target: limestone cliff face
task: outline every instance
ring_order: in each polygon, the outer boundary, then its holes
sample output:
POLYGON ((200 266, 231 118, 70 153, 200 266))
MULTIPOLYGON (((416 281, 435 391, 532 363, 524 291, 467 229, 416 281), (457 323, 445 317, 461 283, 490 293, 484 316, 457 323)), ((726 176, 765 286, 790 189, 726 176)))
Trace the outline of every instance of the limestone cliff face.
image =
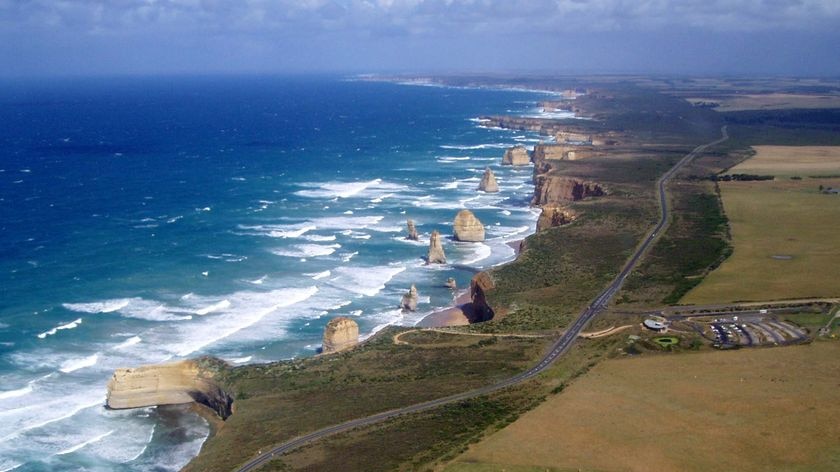
POLYGON ((322 353, 326 354, 339 351, 350 348, 358 344, 359 340, 359 331, 358 324, 350 318, 344 317, 338 317, 330 320, 325 328, 323 339, 322 353))
POLYGON ((516 166, 527 165, 530 163, 530 158, 527 151, 525 147, 521 146, 514 146, 514 147, 507 149, 503 157, 502 162, 503 165, 512 165, 516 166))
POLYGON ((568 130, 564 130, 559 132, 555 135, 557 143, 592 143, 593 137, 589 134, 573 131, 568 130))
POLYGON ((406 239, 411 240, 417 241, 418 239, 418 235, 414 221, 412 219, 408 219, 407 222, 407 234, 406 239))
POLYGON ((573 178, 562 176, 556 176, 549 174, 537 175, 535 186, 535 194, 531 204, 540 206, 552 203, 558 203, 581 200, 588 197, 594 197, 601 196, 606 194, 605 190, 597 183, 582 181, 573 178))
POLYGON ((533 156, 535 164, 546 160, 559 160, 566 159, 566 153, 571 150, 575 150, 573 147, 565 144, 536 144, 534 150, 533 156))
POLYGON ((455 240, 469 242, 480 242, 485 240, 485 228, 478 218, 470 211, 465 209, 458 212, 454 220, 453 230, 455 240))
POLYGON ((116 370, 107 386, 106 407, 113 409, 126 409, 153 406, 196 402, 209 407, 223 419, 227 418, 231 413, 232 398, 215 383, 209 370, 201 367, 198 361, 187 360, 165 364, 152 365, 135 368, 121 368, 116 370))
POLYGON ((499 192, 499 188, 494 174, 491 169, 487 167, 481 180, 478 189, 488 193, 492 193, 499 192))
POLYGON ((415 285, 412 284, 408 292, 404 294, 401 300, 401 309, 409 311, 416 311, 419 299, 419 295, 415 285))
POLYGON ((494 312, 487 302, 486 292, 495 288, 494 281, 487 272, 480 272, 472 278, 470 285, 470 295, 472 303, 472 310, 473 314, 470 320, 473 323, 491 320, 494 316, 494 312))
POLYGON ((561 205, 554 203, 550 203, 542 206, 542 211, 538 220, 536 229, 538 232, 548 228, 560 226, 568 224, 572 222, 576 219, 577 215, 574 211, 561 205))

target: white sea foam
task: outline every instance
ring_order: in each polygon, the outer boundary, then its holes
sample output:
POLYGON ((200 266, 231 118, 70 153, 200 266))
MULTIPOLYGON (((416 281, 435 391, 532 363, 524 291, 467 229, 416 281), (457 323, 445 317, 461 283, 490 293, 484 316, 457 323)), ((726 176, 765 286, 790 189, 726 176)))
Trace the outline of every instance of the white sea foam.
POLYGON ((504 143, 485 143, 487 144, 471 145, 444 145, 438 146, 443 149, 466 150, 489 149, 505 149, 509 147, 509 145, 504 143))
POLYGON ((407 269, 403 266, 379 266, 375 267, 341 267, 336 270, 338 276, 331 281, 335 286, 364 296, 374 296, 385 288, 385 284, 389 282, 394 276, 407 269))
POLYGON ((453 181, 443 185, 441 188, 444 189, 457 189, 459 185, 459 181, 455 180, 456 181, 453 181))
POLYGON ((117 350, 124 349, 131 346, 138 344, 143 340, 140 336, 132 336, 113 348, 117 350))
POLYGON ((220 311, 230 307, 231 303, 229 300, 225 299, 220 301, 216 303, 194 311, 195 314, 200 315, 206 315, 210 313, 220 311))
POLYGON ((75 328, 79 326, 82 322, 82 318, 79 318, 71 322, 61 325, 42 333, 38 334, 37 337, 44 340, 47 336, 55 335, 59 330, 66 330, 75 328))
POLYGON ((358 251, 355 251, 355 252, 344 254, 341 258, 344 263, 349 262, 354 256, 358 255, 358 251))
POLYGON ((325 245, 309 244, 301 244, 297 245, 293 245, 287 248, 279 248, 271 250, 272 253, 279 256, 302 258, 325 256, 333 254, 342 245, 338 244, 325 245))
POLYGON ((69 448, 56 453, 56 455, 64 455, 72 453, 81 449, 87 446, 98 442, 114 433, 114 430, 101 434, 69 448))
POLYGON ((263 275, 263 276, 259 278, 254 280, 250 280, 249 283, 257 285, 262 285, 268 276, 269 275, 263 275))
POLYGON ((164 348, 178 356, 187 356, 198 350, 228 337, 258 322, 270 314, 280 309, 292 306, 310 298, 318 292, 318 287, 313 286, 305 288, 289 288, 279 289, 267 292, 239 292, 226 296, 231 302, 231 306, 219 314, 200 323, 190 323, 186 325, 177 325, 173 328, 178 330, 182 339, 164 348))
POLYGON ((19 389, 13 390, 4 391, 0 392, 0 400, 3 400, 23 396, 33 392, 32 381, 27 386, 19 389))
POLYGON ((317 280, 328 277, 331 275, 330 269, 325 271, 313 274, 307 274, 305 275, 309 275, 312 279, 317 280))
POLYGON ((82 303, 65 303, 61 305, 67 309, 73 311, 87 313, 109 313, 117 311, 129 305, 131 301, 130 299, 111 299, 98 302, 82 303))
POLYGON ((319 242, 330 242, 336 240, 336 235, 306 235, 302 237, 308 241, 319 242))
POLYGON ((303 183, 299 185, 309 188, 295 192, 296 195, 312 198, 325 198, 334 199, 339 198, 344 199, 359 196, 369 191, 376 191, 380 192, 405 189, 404 186, 383 182, 382 179, 375 179, 370 181, 354 182, 303 183))
POLYGON ((252 360, 252 356, 246 356, 244 357, 228 359, 230 360, 228 361, 234 364, 244 364, 251 361, 252 360))
POLYGON ((61 363, 59 370, 64 373, 69 373, 85 368, 90 367, 94 365, 98 362, 99 358, 99 353, 82 358, 69 359, 61 363))
POLYGON ((480 243, 471 243, 470 245, 474 252, 468 259, 462 262, 462 264, 469 265, 474 264, 482 260, 486 259, 492 255, 492 248, 486 244, 480 243))

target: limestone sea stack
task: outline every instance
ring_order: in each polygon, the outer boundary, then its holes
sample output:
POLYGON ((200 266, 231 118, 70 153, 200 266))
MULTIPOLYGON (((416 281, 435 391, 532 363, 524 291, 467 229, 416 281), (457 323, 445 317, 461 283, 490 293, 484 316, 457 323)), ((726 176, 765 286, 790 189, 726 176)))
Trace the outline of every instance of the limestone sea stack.
POLYGON ((322 353, 326 354, 343 350, 350 348, 358 344, 359 340, 359 331, 358 324, 350 318, 344 317, 338 317, 329 321, 324 331, 322 353))
POLYGON ((408 292, 403 295, 401 302, 401 309, 408 311, 416 311, 419 297, 416 287, 412 284, 408 292))
POLYGON ((118 368, 107 385, 106 406, 111 409, 125 409, 164 405, 180 404, 196 402, 210 408, 223 419, 231 414, 232 398, 215 383, 210 365, 214 363, 221 364, 218 360, 207 359, 203 361, 188 360, 170 363, 144 366, 136 368, 118 368), (201 366, 202 361, 205 366, 201 366))
POLYGON ((418 240, 418 236, 415 224, 413 220, 408 218, 407 223, 407 231, 408 233, 406 237, 407 240, 412 240, 416 241, 418 240))
POLYGON ((521 146, 515 146, 507 149, 503 157, 502 162, 503 165, 512 165, 516 166, 527 165, 530 163, 530 158, 525 147, 521 146))
POLYGON ((450 289, 457 289, 457 283, 455 279, 451 277, 449 278, 448 278, 445 284, 446 287, 450 289))
POLYGON ((485 238, 485 229, 483 225, 471 211, 465 209, 458 212, 454 220, 454 237, 456 241, 471 242, 482 242, 485 238))
POLYGON ((490 193, 499 192, 499 188, 495 176, 490 168, 486 166, 484 174, 480 182, 478 189, 485 192, 490 193))
POLYGON ((445 254, 442 246, 440 234, 436 229, 431 234, 430 239, 430 243, 427 260, 427 264, 432 264, 436 263, 445 264, 446 260, 445 254))

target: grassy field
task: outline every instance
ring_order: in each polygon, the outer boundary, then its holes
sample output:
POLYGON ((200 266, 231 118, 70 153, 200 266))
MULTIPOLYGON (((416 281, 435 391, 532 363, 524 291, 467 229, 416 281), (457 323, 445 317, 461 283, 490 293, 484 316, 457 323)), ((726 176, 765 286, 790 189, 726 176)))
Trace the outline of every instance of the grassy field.
POLYGON ((618 359, 601 363, 584 377, 504 429, 472 447, 446 468, 445 472, 560 470, 636 471, 703 471, 720 469, 746 471, 840 471, 840 410, 836 409, 837 380, 840 376, 840 342, 820 342, 802 346, 618 359))
MULTIPOLYGON (((711 273, 682 299, 680 303, 693 304, 835 296, 840 295, 840 284, 836 279, 837 268, 840 264, 840 200, 837 195, 825 195, 818 192, 816 180, 784 180, 764 182, 721 182, 724 207, 730 222, 734 253, 719 268, 711 273)), ((819 183, 828 186, 840 186, 839 179, 820 179, 819 183)))
POLYGON ((784 93, 766 93, 764 94, 742 94, 724 95, 716 99, 700 98, 686 98, 689 102, 693 103, 713 101, 718 104, 714 109, 722 112, 733 111, 756 110, 803 109, 826 108, 840 108, 840 95, 834 94, 806 94, 784 93))
POLYGON ((806 177, 814 176, 818 177, 833 176, 840 176, 840 146, 753 146, 756 152, 755 156, 730 169, 728 174, 745 174, 772 175, 778 177, 789 177, 793 176, 806 177))

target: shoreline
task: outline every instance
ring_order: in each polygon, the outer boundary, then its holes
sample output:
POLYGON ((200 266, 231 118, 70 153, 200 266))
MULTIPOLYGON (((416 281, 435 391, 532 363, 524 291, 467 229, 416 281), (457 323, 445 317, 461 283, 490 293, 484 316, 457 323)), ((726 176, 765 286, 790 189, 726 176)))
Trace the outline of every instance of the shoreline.
MULTIPOLYGON (((472 312, 472 302, 469 289, 462 289, 454 299, 451 305, 430 313, 417 322, 414 326, 418 328, 433 328, 457 326, 466 326, 471 324, 470 319, 472 312)), ((514 250, 515 254, 513 259, 493 266, 490 269, 502 266, 517 260, 520 254, 521 245, 525 238, 507 242, 506 244, 514 250)))

